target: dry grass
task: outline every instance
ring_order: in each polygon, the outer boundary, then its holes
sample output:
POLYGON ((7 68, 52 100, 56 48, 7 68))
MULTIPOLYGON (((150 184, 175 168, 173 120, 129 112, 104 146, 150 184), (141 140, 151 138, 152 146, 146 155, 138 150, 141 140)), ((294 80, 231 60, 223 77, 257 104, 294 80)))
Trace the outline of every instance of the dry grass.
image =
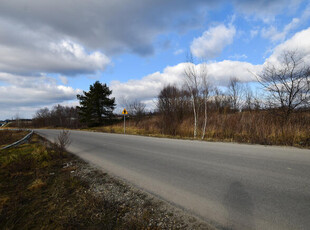
MULTIPOLYGON (((145 118, 143 120, 137 123, 134 119, 127 119, 126 122, 126 134, 139 135, 144 135, 155 136, 160 135, 160 129, 158 128, 157 121, 158 123, 157 117, 153 116, 145 118)), ((124 128, 123 121, 120 122, 113 125, 111 125, 91 128, 91 130, 102 132, 115 133, 120 133, 118 134, 124 133, 124 128)))
POLYGON ((16 130, 12 130, 2 129, 4 130, 0 130, 0 147, 4 147, 5 146, 13 143, 21 139, 29 133, 28 131, 16 130))
MULTIPOLYGON (((90 169, 88 165, 72 155, 65 152, 61 155, 56 151, 45 140, 34 134, 30 142, 11 149, 0 151, 0 229, 122 229, 168 229, 168 226, 179 226, 172 229, 195 229, 199 227, 192 227, 178 217, 171 216, 167 218, 167 207, 157 208, 161 205, 154 202, 144 194, 136 191, 128 186, 104 173, 90 169), (166 227, 157 227, 161 221, 166 227)), ((200 226, 201 222, 195 222, 196 226, 200 226)), ((206 230, 213 228, 200 227, 206 230)))
POLYGON ((60 156, 58 153, 46 146, 42 145, 43 140, 34 134, 30 143, 22 145, 13 149, 0 151, 0 218, 1 228, 6 229, 80 229, 88 228, 95 229, 112 229, 117 227, 123 230, 126 223, 117 222, 120 210, 119 204, 111 202, 107 200, 97 198, 86 192, 89 188, 88 184, 83 182, 79 178, 72 176, 72 171, 75 167, 65 167, 63 162, 71 162, 75 158, 68 154, 60 156))
POLYGON ((0 196, 0 213, 1 213, 3 208, 7 201, 9 201, 9 196, 0 196))
POLYGON ((211 140, 217 140, 232 141, 246 143, 272 145, 282 145, 306 147, 310 147, 310 118, 309 114, 297 114, 288 121, 283 124, 280 119, 267 112, 243 112, 241 113, 223 115, 214 115, 210 116, 207 128, 206 139, 211 140))
MULTIPOLYGON (((284 145, 310 148, 310 112, 303 112, 294 114, 287 122, 283 123, 280 118, 267 111, 245 111, 247 112, 221 114, 215 113, 209 114, 205 138, 204 140, 211 141, 221 141, 245 143, 271 145, 284 145)), ((160 116, 145 117, 142 121, 137 124, 133 119, 126 122, 126 134, 153 136, 162 137, 185 138, 193 139, 193 121, 191 118, 187 118, 179 125, 175 135, 165 133, 160 124, 161 120, 160 116)), ((120 123, 108 126, 92 128, 92 130, 113 133, 123 133, 123 124, 121 121, 120 123)), ((201 128, 199 128, 197 136, 201 136, 201 128)), ((202 128, 202 123, 198 125, 202 128)))
POLYGON ((41 180, 43 179, 38 179, 34 180, 28 187, 28 190, 33 190, 40 189, 46 186, 46 183, 41 180))

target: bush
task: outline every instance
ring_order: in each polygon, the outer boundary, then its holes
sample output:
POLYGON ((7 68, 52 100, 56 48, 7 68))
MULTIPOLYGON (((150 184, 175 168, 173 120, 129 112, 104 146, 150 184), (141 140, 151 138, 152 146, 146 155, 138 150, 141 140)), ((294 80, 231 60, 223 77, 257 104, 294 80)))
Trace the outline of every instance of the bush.
POLYGON ((71 143, 70 136, 70 132, 68 131, 63 130, 57 137, 54 142, 53 144, 53 148, 56 152, 62 156, 63 156, 66 151, 66 149, 71 143))

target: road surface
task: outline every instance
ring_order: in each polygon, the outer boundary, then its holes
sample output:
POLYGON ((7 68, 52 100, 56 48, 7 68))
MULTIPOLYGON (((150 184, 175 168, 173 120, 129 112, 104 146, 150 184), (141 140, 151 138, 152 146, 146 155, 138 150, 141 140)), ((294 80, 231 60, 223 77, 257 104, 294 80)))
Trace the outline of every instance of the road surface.
MULTIPOLYGON (((69 147, 69 151, 117 176, 122 178, 151 193, 200 217, 218 227, 224 229, 282 229, 310 229, 310 151, 287 147, 268 147, 257 145, 247 145, 228 143, 217 143, 159 138, 77 131, 70 131, 72 143, 69 147)), ((52 140, 58 135, 59 130, 37 130, 38 133, 52 140)))

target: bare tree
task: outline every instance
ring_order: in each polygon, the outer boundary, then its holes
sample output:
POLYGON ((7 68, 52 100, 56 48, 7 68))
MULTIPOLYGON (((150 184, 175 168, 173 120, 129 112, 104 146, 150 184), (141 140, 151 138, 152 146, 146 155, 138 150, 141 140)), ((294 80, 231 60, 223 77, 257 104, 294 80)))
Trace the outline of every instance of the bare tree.
POLYGON ((197 65, 194 64, 192 56, 191 55, 184 70, 185 81, 186 89, 190 92, 193 112, 194 120, 194 138, 198 137, 197 136, 197 130, 199 119, 199 111, 202 105, 203 106, 204 114, 203 124, 202 131, 202 140, 205 135, 206 126, 207 122, 207 102, 209 94, 209 83, 207 78, 208 76, 206 63, 204 63, 197 65), (203 102, 201 104, 201 97, 203 102))
POLYGON ((136 121, 136 124, 138 124, 141 120, 145 114, 145 112, 146 104, 143 103, 137 100, 134 101, 130 103, 125 103, 127 104, 126 106, 128 109, 129 114, 135 117, 136 121))
POLYGON ((243 109, 246 110, 256 110, 256 111, 262 108, 262 102, 260 98, 262 98, 264 97, 261 91, 259 94, 257 90, 256 90, 253 92, 249 86, 250 85, 247 85, 243 88, 245 89, 244 96, 244 100, 245 100, 243 105, 243 109))
POLYGON ((55 137, 54 146, 55 150, 62 156, 66 150, 67 148, 71 143, 70 136, 70 132, 65 130, 59 133, 59 134, 56 139, 55 137))
POLYGON ((50 122, 50 110, 47 107, 40 109, 38 111, 37 110, 35 116, 33 118, 33 124, 37 127, 41 127, 48 126, 50 122))
POLYGON ((250 85, 246 85, 244 88, 245 92, 244 90, 244 101, 242 109, 245 110, 253 110, 254 106, 254 98, 253 93, 250 87, 248 86, 250 85))
POLYGON ((187 91, 181 90, 176 87, 177 86, 168 85, 161 90, 158 96, 157 108, 161 118, 160 126, 164 133, 172 135, 176 135, 183 120, 185 114, 188 110, 189 105, 188 104, 188 95, 187 91))
POLYGON ((145 112, 146 105, 143 103, 137 100, 134 101, 130 103, 128 103, 126 107, 128 108, 129 113, 135 116, 140 115, 138 114, 142 114, 142 116, 145 112))
POLYGON ((80 124, 78 114, 78 109, 75 107, 64 106, 57 104, 59 105, 55 106, 50 110, 47 108, 43 108, 38 110, 33 118, 32 123, 35 127, 47 127, 45 126, 59 127, 76 128, 80 126, 80 124))
POLYGON ((228 96, 217 87, 212 87, 212 90, 210 91, 212 94, 210 97, 210 104, 211 110, 215 111, 219 113, 221 113, 226 110, 230 108, 230 100, 228 96))
POLYGON ((231 77, 228 86, 228 93, 231 104, 231 106, 232 110, 237 111, 241 108, 242 100, 242 99, 244 95, 244 87, 243 87, 241 82, 240 81, 237 77, 231 77))
POLYGON ((255 95, 253 97, 253 109, 256 110, 256 111, 261 109, 263 104, 261 99, 259 98, 264 98, 263 96, 259 96, 258 92, 256 91, 255 95))
POLYGON ((15 125, 16 123, 17 128, 21 128, 21 120, 19 114, 18 112, 15 116, 15 118, 11 120, 15 120, 15 125))
POLYGON ((256 75, 257 78, 266 91, 268 95, 268 102, 270 107, 278 109, 286 122, 292 112, 297 109, 303 107, 309 106, 310 98, 310 67, 306 65, 303 59, 297 51, 284 51, 278 64, 274 64, 268 63, 265 67, 260 75, 256 75))
MULTIPOLYGON (((206 66, 204 66, 205 70, 201 76, 202 86, 201 91, 202 89, 202 94, 204 106, 204 118, 202 130, 202 135, 201 139, 204 139, 206 130, 208 114, 208 110, 207 112, 208 107, 207 103, 209 96, 210 86, 208 81, 207 80, 207 75, 206 66)), ((205 65, 204 63, 203 65, 205 65)))

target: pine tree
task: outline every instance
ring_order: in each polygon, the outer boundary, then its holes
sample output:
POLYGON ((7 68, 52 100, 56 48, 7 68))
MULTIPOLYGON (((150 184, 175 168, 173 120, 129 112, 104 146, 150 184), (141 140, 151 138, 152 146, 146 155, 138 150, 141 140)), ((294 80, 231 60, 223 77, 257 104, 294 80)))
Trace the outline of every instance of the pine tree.
POLYGON ((102 125, 104 120, 108 120, 112 117, 115 106, 115 98, 109 98, 112 92, 106 84, 101 84, 98 80, 92 85, 90 85, 89 92, 83 91, 83 95, 77 95, 77 99, 79 100, 80 106, 78 106, 80 118, 81 122, 85 123, 90 126, 102 125))

